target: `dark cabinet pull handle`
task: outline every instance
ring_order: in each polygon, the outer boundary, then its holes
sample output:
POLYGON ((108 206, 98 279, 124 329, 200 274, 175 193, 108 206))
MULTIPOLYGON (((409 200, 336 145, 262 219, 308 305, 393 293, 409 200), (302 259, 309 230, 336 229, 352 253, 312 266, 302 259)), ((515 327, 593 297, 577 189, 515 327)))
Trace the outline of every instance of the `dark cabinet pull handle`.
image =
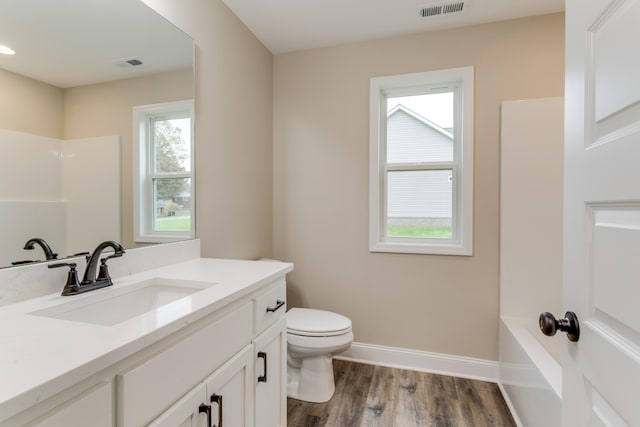
POLYGON ((257 357, 263 359, 264 375, 258 377, 258 382, 267 382, 267 353, 265 352, 258 352, 257 357))
POLYGON ((276 311, 285 305, 285 301, 281 300, 277 300, 277 305, 274 307, 268 307, 266 308, 266 312, 274 312, 276 311))
POLYGON ((565 314, 565 318, 557 319, 550 313, 546 312, 541 313, 539 317, 539 323, 540 329, 546 336, 554 336, 558 330, 567 333, 568 341, 577 342, 580 336, 580 329, 578 319, 574 312, 568 311, 565 314))
POLYGON ((211 402, 212 403, 216 403, 218 406, 218 426, 214 425, 211 427, 223 427, 223 411, 222 407, 223 403, 223 397, 222 395, 212 394, 210 398, 211 402))
POLYGON ((203 413, 203 412, 207 414, 207 427, 211 427, 212 425, 212 418, 211 405, 207 405, 203 403, 199 406, 199 413, 203 413))

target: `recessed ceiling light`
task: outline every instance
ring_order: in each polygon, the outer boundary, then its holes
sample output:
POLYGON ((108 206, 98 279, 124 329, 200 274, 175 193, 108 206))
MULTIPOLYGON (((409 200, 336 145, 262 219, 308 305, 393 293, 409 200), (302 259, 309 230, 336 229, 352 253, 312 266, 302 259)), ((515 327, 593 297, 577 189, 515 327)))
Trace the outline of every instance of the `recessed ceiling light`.
POLYGON ((0 54, 10 55, 14 55, 15 53, 15 51, 8 47, 3 45, 0 45, 0 54))

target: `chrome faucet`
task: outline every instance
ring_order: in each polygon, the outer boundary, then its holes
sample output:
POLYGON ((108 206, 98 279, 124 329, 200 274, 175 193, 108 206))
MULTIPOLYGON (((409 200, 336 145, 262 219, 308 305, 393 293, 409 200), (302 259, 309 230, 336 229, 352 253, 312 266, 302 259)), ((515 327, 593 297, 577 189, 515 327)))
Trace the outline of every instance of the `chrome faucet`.
POLYGON ((44 253, 47 260, 52 260, 57 259, 58 254, 53 252, 52 248, 50 246, 44 239, 40 238, 32 238, 26 242, 23 249, 28 250, 32 250, 35 248, 34 244, 38 244, 42 249, 44 253))
POLYGON ((86 256, 87 262, 82 282, 79 282, 75 263, 60 263, 50 264, 47 268, 54 268, 66 266, 70 267, 70 269, 66 283, 61 295, 65 296, 74 295, 109 286, 113 284, 108 272, 107 261, 112 258, 120 257, 126 252, 120 243, 113 241, 105 241, 98 245, 91 256, 86 256), (108 248, 112 248, 114 252, 113 254, 104 258, 100 258, 103 251, 108 248), (99 270, 96 278, 96 272, 98 269, 98 262, 100 262, 99 270))

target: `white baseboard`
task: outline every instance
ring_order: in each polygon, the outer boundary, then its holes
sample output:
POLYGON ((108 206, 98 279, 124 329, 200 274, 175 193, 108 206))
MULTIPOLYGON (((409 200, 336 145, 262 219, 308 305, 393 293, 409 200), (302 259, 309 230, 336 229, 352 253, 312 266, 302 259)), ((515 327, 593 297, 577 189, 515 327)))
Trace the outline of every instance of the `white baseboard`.
POLYGON ((508 394, 504 388, 501 382, 497 382, 502 395, 516 424, 517 427, 524 427, 524 426, 519 417, 514 405, 513 404, 508 394))
POLYGON ((335 357, 337 359, 396 368, 413 370, 485 381, 498 383, 499 365, 497 361, 493 361, 473 358, 391 347, 381 346, 354 342, 347 351, 335 357))

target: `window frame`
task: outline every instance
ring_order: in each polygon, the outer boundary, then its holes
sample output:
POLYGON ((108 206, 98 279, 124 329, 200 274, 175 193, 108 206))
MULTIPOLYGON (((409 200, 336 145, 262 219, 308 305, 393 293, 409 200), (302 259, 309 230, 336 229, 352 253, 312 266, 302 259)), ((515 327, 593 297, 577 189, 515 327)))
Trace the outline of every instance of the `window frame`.
POLYGON ((474 68, 470 66, 457 68, 389 76, 375 77, 370 80, 370 156, 369 181, 370 185, 369 206, 369 252, 451 255, 472 256, 473 252, 473 137, 474 68), (442 162, 387 164, 386 159, 387 98, 443 92, 448 92, 454 89, 454 119, 453 162, 442 162), (389 171, 402 170, 442 170, 451 168, 454 184, 452 190, 452 239, 439 238, 391 237, 387 236, 387 176, 389 171))
POLYGON ((133 182, 134 204, 133 208, 134 218, 134 242, 145 243, 165 243, 195 238, 195 194, 194 107, 193 99, 139 106, 133 107, 133 182), (157 173, 154 169, 154 155, 155 145, 151 130, 151 123, 161 118, 177 118, 179 117, 189 117, 191 126, 190 133, 190 172, 180 173, 157 173), (155 217, 153 180, 157 178, 189 178, 191 182, 191 231, 154 231, 154 221, 155 217))

